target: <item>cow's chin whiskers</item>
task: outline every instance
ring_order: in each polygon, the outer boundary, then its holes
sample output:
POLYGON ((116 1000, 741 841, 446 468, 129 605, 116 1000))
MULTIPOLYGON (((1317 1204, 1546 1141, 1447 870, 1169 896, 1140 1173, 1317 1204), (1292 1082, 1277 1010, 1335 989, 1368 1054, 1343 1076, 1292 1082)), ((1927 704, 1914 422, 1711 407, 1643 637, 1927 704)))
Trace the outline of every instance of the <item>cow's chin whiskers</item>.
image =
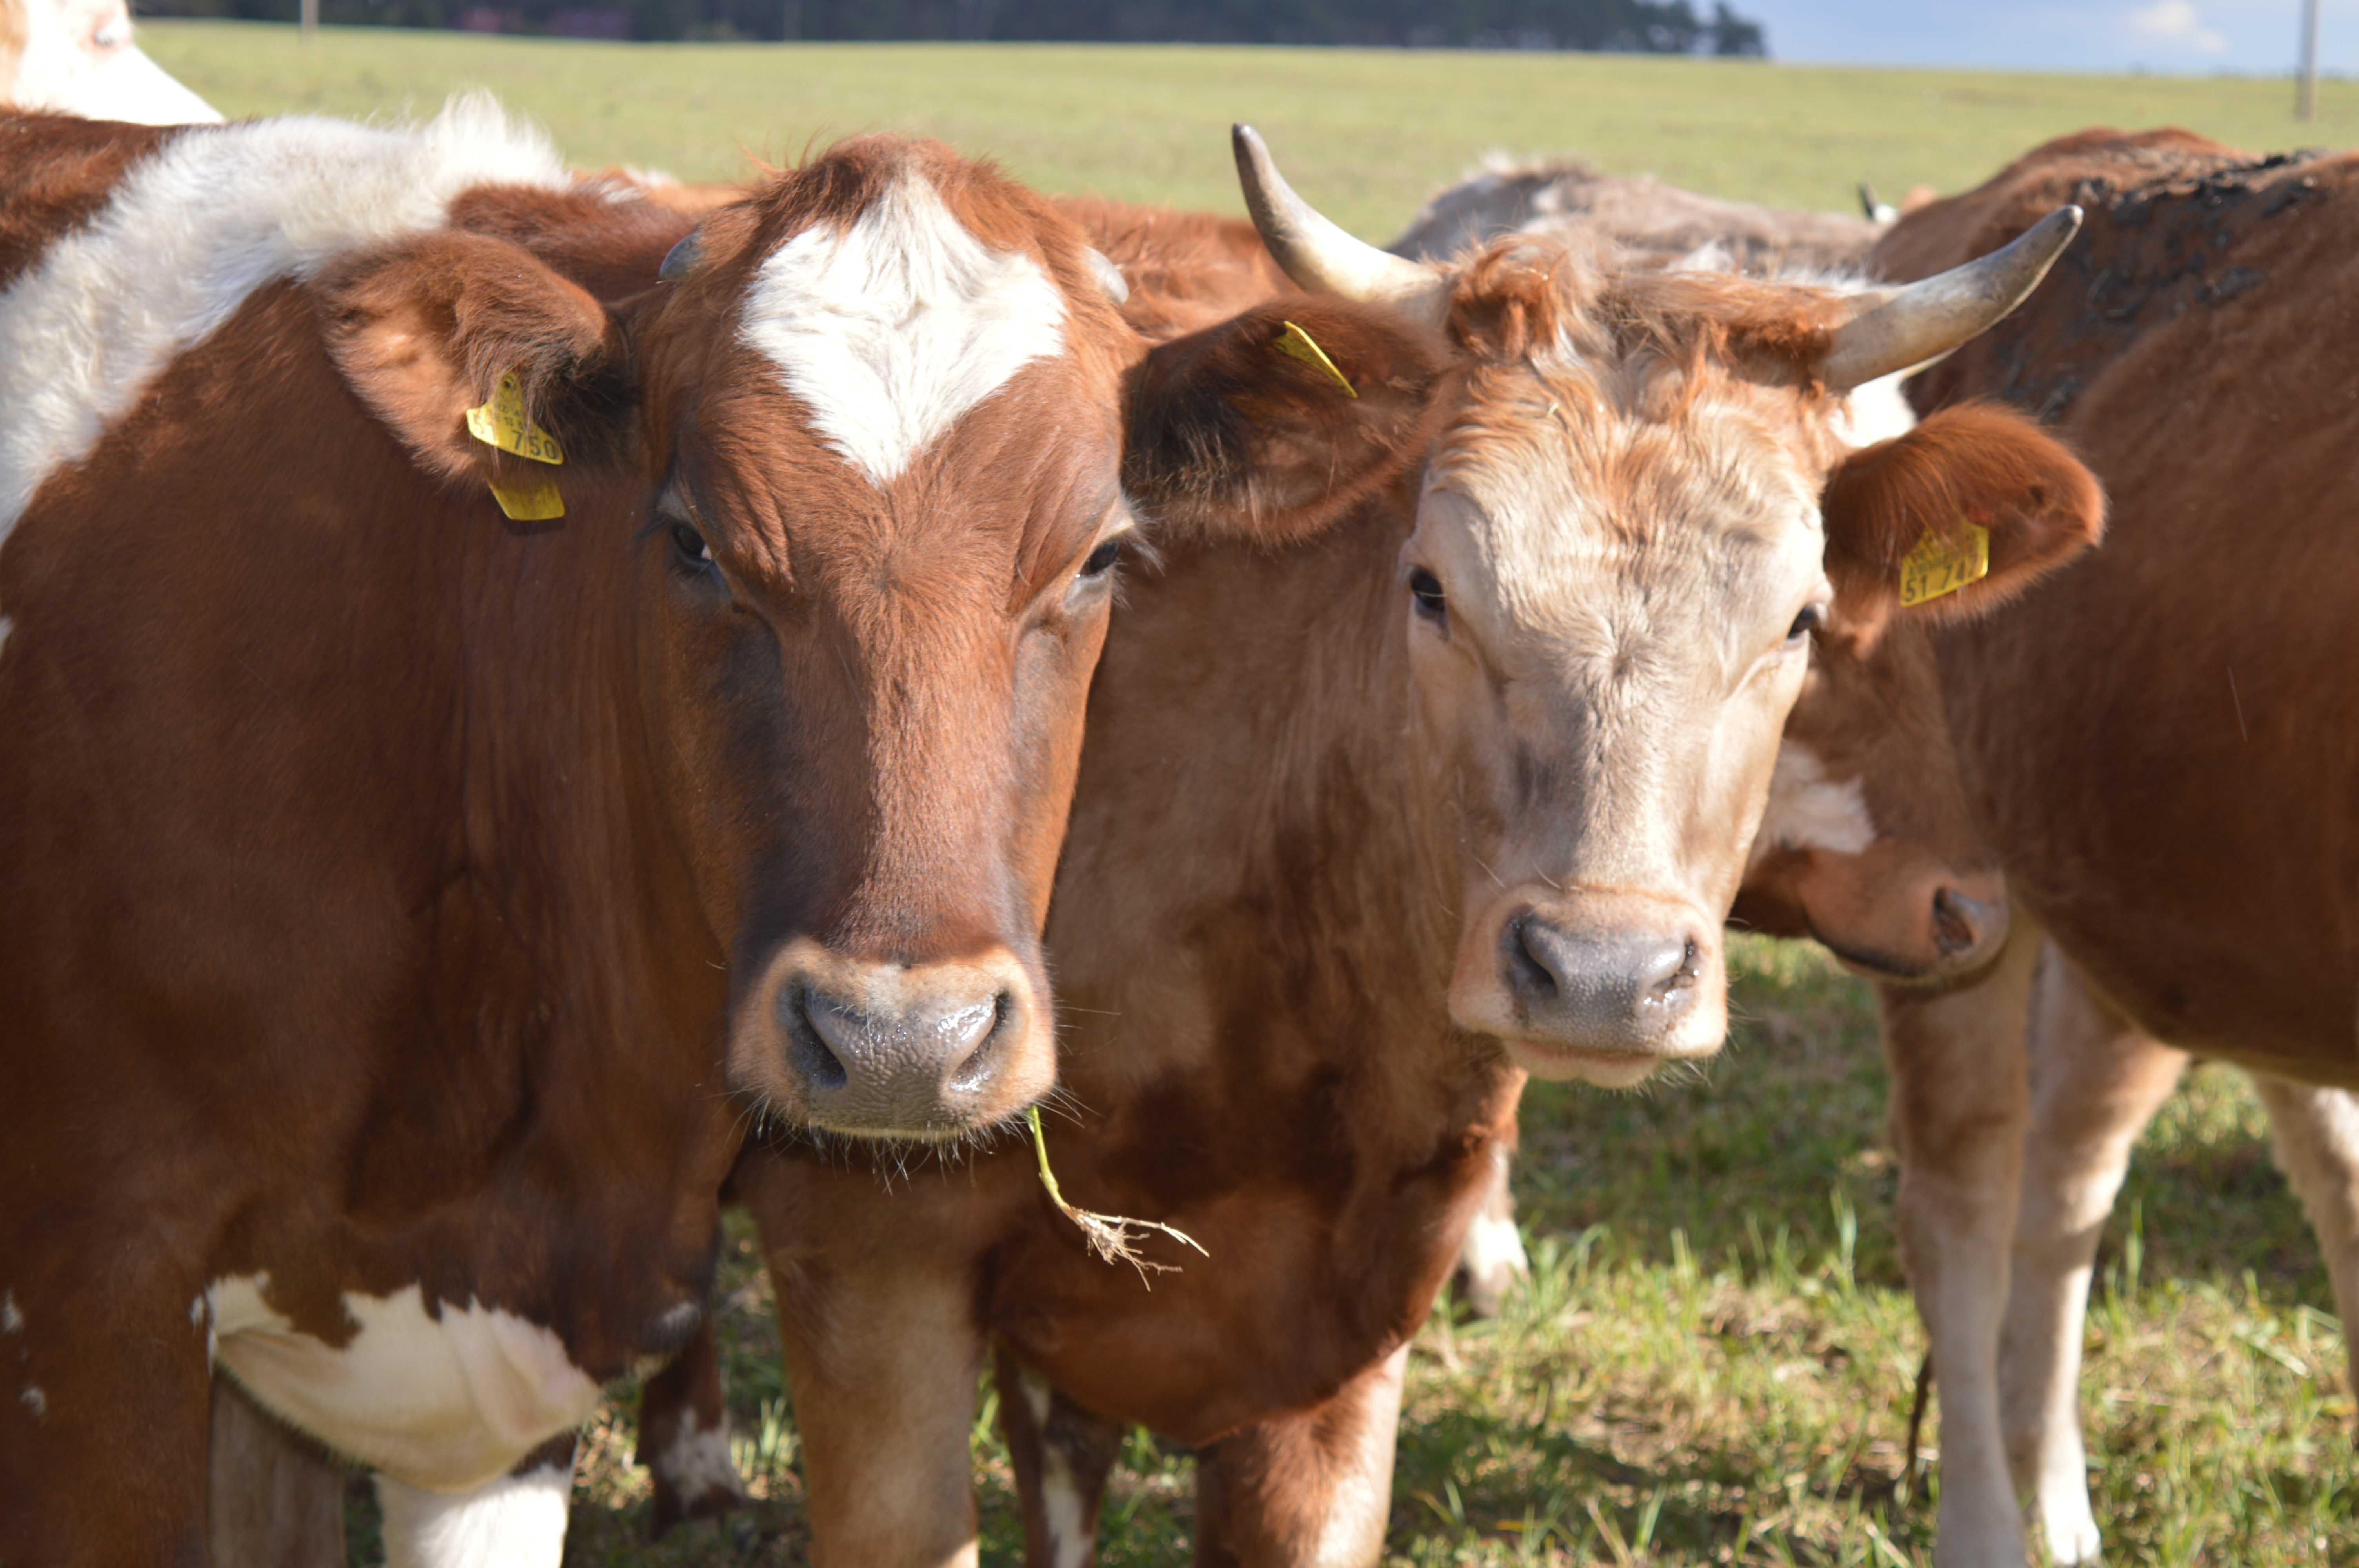
MULTIPOLYGON (((910 1129, 839 1129, 778 1113, 765 1101, 755 1125, 755 1136, 775 1149, 798 1149, 848 1170, 865 1163, 889 1186, 914 1179, 929 1166, 944 1173, 962 1166, 970 1158, 994 1153, 1006 1139, 1020 1144, 1028 1137, 1022 1109, 994 1121, 964 1126, 910 1129)), ((1069 1097, 1053 1091, 1040 1102, 1054 1113, 1072 1116, 1069 1097)))

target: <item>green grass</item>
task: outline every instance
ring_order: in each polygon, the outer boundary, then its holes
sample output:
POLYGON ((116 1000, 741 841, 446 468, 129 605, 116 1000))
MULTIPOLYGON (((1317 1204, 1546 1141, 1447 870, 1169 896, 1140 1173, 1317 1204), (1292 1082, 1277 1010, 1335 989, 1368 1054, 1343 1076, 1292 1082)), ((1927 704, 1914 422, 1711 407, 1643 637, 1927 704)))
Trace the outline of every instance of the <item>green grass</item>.
MULTIPOLYGON (((1543 1085, 1527 1099, 1520 1188, 1538 1277, 1496 1324, 1431 1323, 1412 1360, 1389 1546, 1395 1563, 1930 1563, 1932 1503, 1891 1500, 1920 1342, 1888 1223, 1894 1180, 1869 997, 1810 948, 1750 942, 1738 946, 1738 1025, 1729 1053, 1699 1078, 1627 1097, 1543 1085)), ((937 134, 1045 188, 1234 209, 1224 129, 1237 116, 1260 123, 1305 191, 1349 226, 1380 238, 1484 150, 1567 151, 1718 193, 1797 204, 1847 205, 1853 181, 1962 187, 2043 135, 2090 124, 2180 124, 2256 149, 2359 140, 2359 83, 2327 82, 2319 123, 2297 127, 2281 81, 1853 70, 1585 57, 1176 49, 617 46, 333 30, 305 49, 288 28, 155 22, 144 30, 157 58, 231 113, 419 114, 462 86, 487 85, 549 125, 576 163, 658 165, 688 178, 727 178, 832 135, 876 127, 937 134)), ((2306 1226, 2269 1162, 2261 1111, 2238 1076, 2202 1070, 2149 1130, 2102 1258, 2084 1382, 2098 1505, 2115 1564, 2359 1563, 2359 1480, 2341 1337, 2306 1226)), ((750 1235, 733 1221, 720 1311, 741 1457, 760 1499, 752 1510, 648 1547, 626 1397, 590 1432, 569 1561, 666 1568, 804 1561, 793 1433, 750 1235)), ((1186 1555, 1190 1463, 1136 1435, 1109 1503, 1104 1563, 1169 1563, 1186 1555)), ((974 1440, 988 1562, 1012 1562, 1018 1541, 1006 1462, 982 1401, 974 1440)), ((354 1563, 375 1560, 371 1507, 356 1489, 354 1563)))
POLYGON ((2173 122, 2256 150, 2359 141, 2359 82, 2325 81, 2318 122, 2298 126, 2286 81, 1838 69, 1603 56, 1143 47, 890 45, 625 45, 374 29, 325 29, 307 49, 289 27, 157 21, 142 28, 147 49, 164 65, 233 115, 310 109, 343 114, 429 112, 458 88, 488 85, 551 128, 569 155, 582 164, 644 163, 691 178, 735 178, 752 157, 788 162, 810 141, 875 128, 929 134, 1001 158, 1016 175, 1045 189, 1232 210, 1237 205, 1225 132, 1235 118, 1256 122, 1300 189, 1339 222, 1372 238, 1389 238, 1422 199, 1491 147, 1523 153, 1577 151, 1614 172, 1647 172, 1712 193, 1848 211, 1862 178, 1892 195, 1919 181, 1951 189, 1977 180, 2040 137, 2097 123, 2136 127, 2173 122))

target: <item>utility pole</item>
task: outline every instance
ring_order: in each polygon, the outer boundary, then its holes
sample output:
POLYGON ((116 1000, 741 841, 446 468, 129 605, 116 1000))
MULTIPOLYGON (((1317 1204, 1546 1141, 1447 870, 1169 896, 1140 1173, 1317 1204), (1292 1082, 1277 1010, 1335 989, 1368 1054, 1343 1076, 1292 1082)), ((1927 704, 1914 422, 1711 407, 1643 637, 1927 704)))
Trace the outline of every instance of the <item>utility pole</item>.
POLYGON ((318 26, 319 0, 300 0, 299 10, 299 34, 301 41, 307 45, 312 40, 318 26))
MULTIPOLYGON (((2306 122, 2315 119, 2316 111, 2320 0, 2303 0, 2296 113, 2299 120, 2306 122)), ((307 4, 316 4, 316 0, 307 0, 307 4)))

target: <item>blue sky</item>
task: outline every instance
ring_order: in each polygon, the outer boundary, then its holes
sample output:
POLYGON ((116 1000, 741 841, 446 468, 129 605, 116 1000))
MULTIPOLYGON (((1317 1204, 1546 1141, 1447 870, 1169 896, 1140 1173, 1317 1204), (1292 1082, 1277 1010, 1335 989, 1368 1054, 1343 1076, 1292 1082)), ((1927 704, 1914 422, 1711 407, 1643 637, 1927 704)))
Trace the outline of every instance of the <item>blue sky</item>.
MULTIPOLYGON (((1972 65, 2118 71, 2138 65, 2154 71, 2286 73, 2293 69, 2300 0, 1731 0, 1734 9, 1767 23, 1773 56, 1785 60, 1972 65)), ((2321 68, 2359 75, 2359 0, 2321 0, 2321 68)))

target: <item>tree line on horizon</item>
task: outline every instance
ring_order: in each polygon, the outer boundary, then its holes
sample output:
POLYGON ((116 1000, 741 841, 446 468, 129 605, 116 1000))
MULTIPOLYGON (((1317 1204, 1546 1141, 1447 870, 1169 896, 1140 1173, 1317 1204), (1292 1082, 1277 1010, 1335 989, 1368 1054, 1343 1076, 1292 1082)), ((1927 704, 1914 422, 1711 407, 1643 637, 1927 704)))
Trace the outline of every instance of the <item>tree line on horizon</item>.
MULTIPOLYGON (((320 0, 321 20, 331 25, 376 25, 648 39, 972 40, 1273 44, 1583 50, 1767 58, 1765 27, 1717 0, 1702 14, 1691 0, 320 0)), ((142 15, 295 21, 299 0, 145 0, 142 15)))

